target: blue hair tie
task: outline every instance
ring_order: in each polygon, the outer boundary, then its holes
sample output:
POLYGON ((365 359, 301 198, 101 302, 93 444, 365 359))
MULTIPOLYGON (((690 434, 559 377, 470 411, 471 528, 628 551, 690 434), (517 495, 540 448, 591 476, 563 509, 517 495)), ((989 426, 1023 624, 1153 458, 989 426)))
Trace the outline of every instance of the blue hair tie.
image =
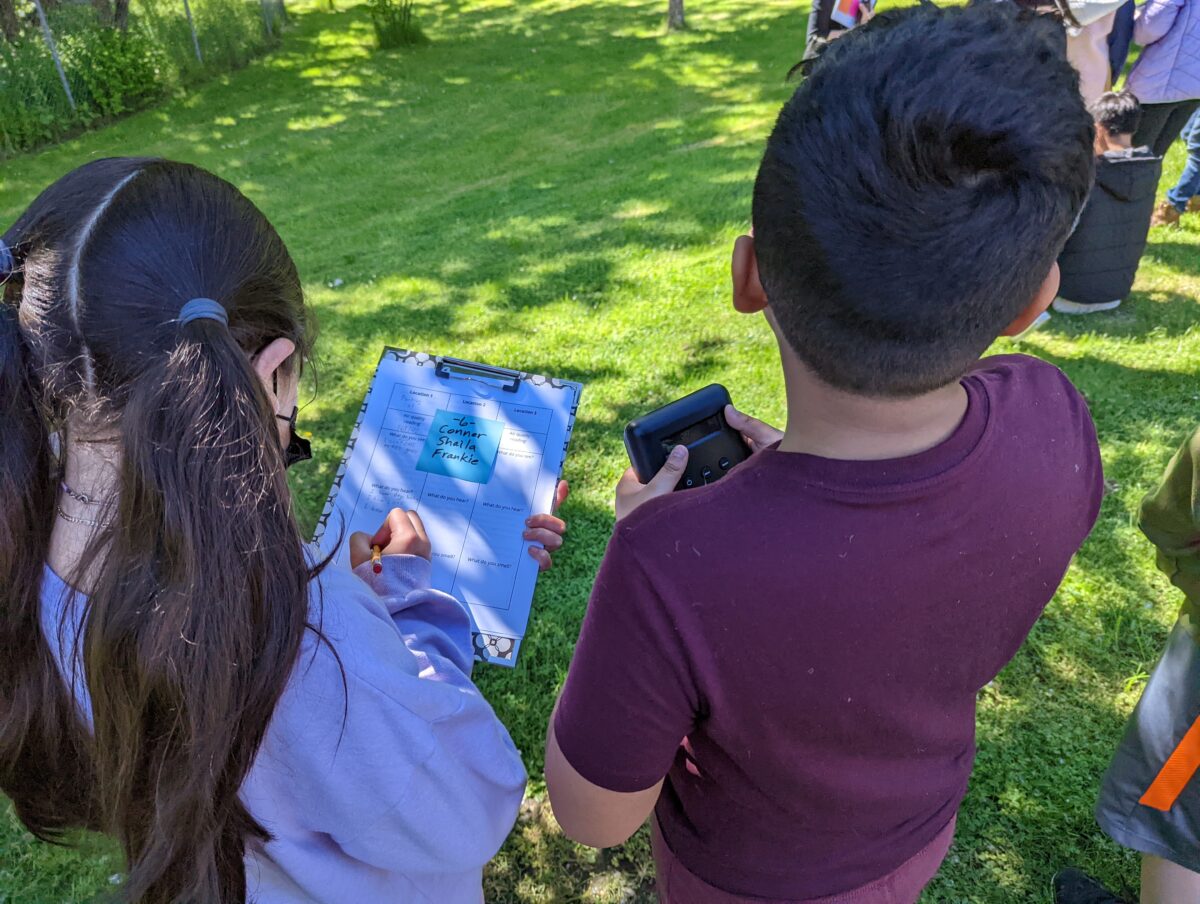
POLYGON ((228 313, 224 306, 215 300, 207 298, 194 298, 185 303, 180 311, 177 321, 180 328, 196 320, 209 319, 218 321, 228 327, 228 313))
POLYGON ((0 238, 0 279, 5 279, 15 271, 16 265, 14 255, 6 243, 0 238))

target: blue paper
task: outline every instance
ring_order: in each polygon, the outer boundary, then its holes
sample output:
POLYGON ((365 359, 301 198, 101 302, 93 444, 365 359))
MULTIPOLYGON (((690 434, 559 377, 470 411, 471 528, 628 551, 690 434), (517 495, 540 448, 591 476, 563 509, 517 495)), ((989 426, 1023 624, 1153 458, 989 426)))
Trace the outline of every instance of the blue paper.
POLYGON ((504 427, 503 422, 471 415, 438 409, 434 417, 432 425, 416 467, 418 471, 484 484, 490 481, 504 427))

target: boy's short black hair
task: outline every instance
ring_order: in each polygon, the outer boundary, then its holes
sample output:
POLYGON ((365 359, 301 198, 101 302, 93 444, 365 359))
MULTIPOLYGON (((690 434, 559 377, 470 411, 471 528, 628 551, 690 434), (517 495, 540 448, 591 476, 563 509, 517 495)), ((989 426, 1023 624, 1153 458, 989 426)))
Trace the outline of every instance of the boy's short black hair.
POLYGON ((1100 96, 1089 109, 1094 121, 1111 135, 1131 135, 1136 132, 1140 125, 1142 117, 1142 110, 1138 97, 1127 91, 1108 92, 1100 96))
POLYGON ((986 2, 964 8, 921 7, 882 15, 834 42, 784 107, 770 136, 754 189, 753 220, 761 280, 784 339, 822 380, 837 388, 872 396, 912 396, 958 380, 1001 332, 1031 302, 1062 249, 1094 178, 1093 123, 1080 96, 1078 75, 1066 60, 1063 28, 1056 22, 1006 3, 986 2))

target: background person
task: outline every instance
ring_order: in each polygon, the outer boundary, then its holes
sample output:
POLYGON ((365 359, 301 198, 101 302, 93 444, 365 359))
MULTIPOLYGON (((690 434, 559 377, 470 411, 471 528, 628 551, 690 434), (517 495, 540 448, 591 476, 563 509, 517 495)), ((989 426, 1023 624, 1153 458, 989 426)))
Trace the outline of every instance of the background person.
POLYGON ((1119 9, 1127 0, 1067 0, 1072 19, 1064 23, 1067 30, 1067 57, 1080 74, 1080 90, 1086 104, 1093 104, 1112 84, 1110 47, 1109 40, 1119 9))
POLYGON ((1182 214, 1197 210, 1196 196, 1200 194, 1200 108, 1188 120, 1181 135, 1185 142, 1187 151, 1187 160, 1180 178, 1176 184, 1167 194, 1167 200, 1161 203, 1155 211, 1152 225, 1172 225, 1179 222, 1182 214))
POLYGON ((1132 288, 1145 247, 1163 162, 1146 147, 1133 148, 1132 141, 1142 116, 1138 99, 1127 91, 1102 95, 1090 109, 1096 124, 1096 174, 1093 188, 1077 225, 1058 259, 1061 281, 1053 309, 1063 314, 1084 314, 1116 309, 1132 288))
POLYGON ((1135 20, 1135 0, 1127 0, 1117 10, 1108 39, 1111 76, 1110 84, 1116 84, 1123 73, 1132 43, 1135 20))
MULTIPOLYGON (((1142 853, 1140 901, 1144 904, 1189 904, 1200 900, 1200 783, 1196 765, 1200 762, 1200 433, 1198 429, 1173 458, 1159 487, 1142 502, 1139 527, 1156 548, 1159 567, 1186 596, 1161 658, 1148 681, 1102 783, 1096 815, 1101 828, 1120 845, 1142 853)), ((1121 899, 1078 870, 1065 870, 1055 877, 1056 904, 1121 904, 1121 899)))
POLYGON ((1163 158, 1200 102, 1200 0, 1147 0, 1135 13, 1134 41, 1144 47, 1124 87, 1138 97, 1143 106, 1143 120, 1134 139, 1135 146, 1148 146, 1156 156, 1163 158))

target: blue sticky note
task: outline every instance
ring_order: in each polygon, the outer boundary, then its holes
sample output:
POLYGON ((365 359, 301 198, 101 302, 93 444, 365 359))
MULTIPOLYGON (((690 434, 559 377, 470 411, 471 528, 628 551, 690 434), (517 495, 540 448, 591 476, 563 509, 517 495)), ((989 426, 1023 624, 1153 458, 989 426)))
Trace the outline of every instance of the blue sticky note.
POLYGON ((437 410, 432 425, 416 467, 420 471, 483 484, 490 480, 504 427, 502 422, 466 414, 437 410))

